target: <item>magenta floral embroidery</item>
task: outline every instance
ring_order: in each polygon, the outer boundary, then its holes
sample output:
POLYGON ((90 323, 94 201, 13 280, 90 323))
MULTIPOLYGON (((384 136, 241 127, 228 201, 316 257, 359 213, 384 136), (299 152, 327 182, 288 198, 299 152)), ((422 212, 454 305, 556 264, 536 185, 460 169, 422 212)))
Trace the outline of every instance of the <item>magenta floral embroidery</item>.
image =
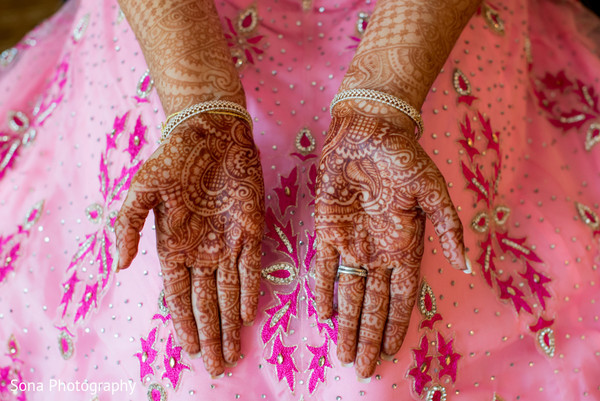
POLYGON ((280 214, 283 215, 286 213, 288 207, 296 204, 297 199, 298 187, 297 181, 298 177, 297 168, 296 166, 290 173, 287 177, 280 177, 281 187, 275 188, 274 189, 278 196, 279 202, 279 206, 280 214))
POLYGON ((414 378, 414 390, 420 395, 422 395, 424 387, 433 379, 428 373, 433 357, 428 355, 428 337, 423 336, 420 343, 420 348, 413 349, 413 353, 415 358, 416 366, 407 373, 414 378))
POLYGON ((294 291, 288 294, 276 293, 276 295, 279 299, 279 305, 273 307, 266 310, 266 313, 270 316, 263 328, 261 334, 262 341, 266 344, 270 340, 280 327, 285 331, 287 331, 289 321, 292 316, 297 317, 297 300, 300 289, 300 284, 298 283, 294 291))
POLYGON ((325 368, 331 368, 332 366, 328 358, 328 353, 329 351, 327 338, 323 345, 319 347, 313 347, 307 344, 307 349, 313 354, 313 358, 311 360, 309 368, 312 372, 309 378, 309 391, 313 393, 317 385, 317 381, 324 382, 325 380, 325 368))
POLYGON ((295 365, 292 355, 297 347, 295 346, 288 347, 284 346, 281 340, 281 334, 274 339, 273 347, 271 357, 265 361, 272 364, 276 367, 277 375, 279 382, 285 378, 291 391, 294 391, 295 386, 294 375, 298 370, 295 365))
POLYGON ((18 225, 15 233, 4 236, 0 234, 0 284, 6 281, 9 273, 14 271, 19 257, 19 251, 21 247, 21 243, 29 236, 30 230, 37 222, 40 218, 43 209, 44 201, 40 201, 35 204, 27 214, 24 222, 22 225, 18 225))
POLYGON ((94 231, 85 235, 85 239, 79 243, 66 270, 68 275, 63 282, 61 305, 63 323, 67 328, 85 321, 91 311, 99 307, 102 298, 108 287, 113 275, 114 253, 114 220, 123 196, 129 187, 132 179, 142 163, 138 156, 142 148, 147 142, 145 137, 147 129, 138 115, 133 128, 127 128, 130 111, 120 116, 116 116, 111 130, 106 136, 106 143, 100 154, 99 173, 99 200, 88 206, 84 212, 88 221, 94 225, 94 231), (129 153, 129 162, 122 165, 112 163, 112 153, 120 151, 129 153), (90 275, 89 269, 96 269, 96 274, 90 275))
POLYGON ((452 383, 456 381, 457 366, 458 360, 462 357, 458 353, 453 352, 453 340, 446 341, 442 335, 438 331, 438 335, 437 350, 439 355, 437 359, 439 363, 440 368, 439 375, 440 378, 445 375, 449 375, 452 379, 452 383))
POLYGON ((175 389, 177 388, 182 372, 190 369, 186 364, 181 363, 181 359, 182 347, 172 345, 173 341, 173 335, 171 334, 168 339, 165 352, 164 362, 165 372, 162 376, 162 378, 167 378, 175 389))
MULTIPOLYGON (((542 273, 538 264, 544 263, 527 242, 527 237, 517 237, 511 234, 508 221, 512 212, 509 208, 497 202, 501 165, 503 158, 499 148, 500 133, 494 130, 490 119, 476 110, 470 110, 464 114, 464 123, 459 124, 463 137, 458 142, 467 153, 468 160, 462 162, 462 170, 469 190, 473 191, 475 203, 481 203, 483 207, 472 220, 471 226, 475 232, 485 236, 479 242, 480 254, 476 260, 488 285, 497 290, 500 299, 509 301, 517 313, 527 313, 540 320, 546 309, 546 299, 551 297, 546 287, 552 280, 542 273), (508 254, 514 256, 524 267, 523 271, 500 271, 497 267, 498 259, 504 259, 508 254), (480 159, 485 157, 492 158, 492 169, 483 173, 480 167, 480 159), (471 119, 479 122, 479 129, 471 125, 471 119), (534 304, 536 299, 540 302, 541 308, 534 304)), ((557 91, 566 95, 573 93, 586 102, 587 111, 597 109, 597 99, 594 92, 581 83, 570 80, 562 72, 555 75, 547 74, 540 82, 540 86, 533 82, 534 92, 541 107, 554 116, 549 122, 560 124, 566 130, 570 124, 580 125, 584 123, 589 116, 579 111, 567 111, 549 100, 551 91, 557 91)))

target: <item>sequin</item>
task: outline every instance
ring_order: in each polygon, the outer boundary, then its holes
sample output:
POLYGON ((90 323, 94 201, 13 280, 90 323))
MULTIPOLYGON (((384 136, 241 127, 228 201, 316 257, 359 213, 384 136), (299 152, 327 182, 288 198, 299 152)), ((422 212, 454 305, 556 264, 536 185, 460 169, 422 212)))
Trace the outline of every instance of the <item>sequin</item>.
POLYGON ((363 35, 366 30, 369 20, 370 16, 369 13, 365 12, 359 12, 358 14, 358 18, 356 22, 356 30, 359 37, 363 35))
POLYGON ((79 21, 73 31, 73 38, 75 42, 77 42, 81 40, 88 26, 90 18, 90 14, 88 13, 83 16, 79 21))
POLYGON ((253 31, 256 27, 258 22, 258 15, 257 10, 255 5, 252 5, 241 13, 240 13, 238 17, 236 26, 239 33, 249 33, 253 31))
POLYGON ((592 123, 588 128, 586 135, 585 144, 585 148, 587 151, 591 151, 591 150, 594 146, 600 142, 600 123, 592 123))
POLYGON ((289 284, 295 279, 297 274, 293 265, 289 263, 285 262, 281 262, 272 265, 266 268, 261 271, 262 276, 269 281, 274 284, 282 285, 289 284))
POLYGON ((44 205, 44 200, 41 200, 34 204, 34 205, 27 214, 25 220, 23 224, 23 229, 27 230, 31 229, 39 220, 41 218, 44 205))

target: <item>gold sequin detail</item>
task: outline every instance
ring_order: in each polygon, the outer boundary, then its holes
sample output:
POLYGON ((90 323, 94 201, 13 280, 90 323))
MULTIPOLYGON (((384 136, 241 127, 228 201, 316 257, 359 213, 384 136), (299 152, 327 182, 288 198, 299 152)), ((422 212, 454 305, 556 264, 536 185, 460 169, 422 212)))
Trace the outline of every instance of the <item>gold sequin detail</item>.
POLYGON ((600 226, 600 221, 597 213, 587 206, 581 203, 577 202, 576 201, 576 205, 579 215, 584 223, 594 230, 598 229, 600 226))
POLYGON ((430 319, 436 314, 437 310, 435 296, 431 288, 426 281, 423 281, 420 291, 419 302, 419 309, 422 314, 426 319, 430 319), (428 308, 427 298, 430 304, 428 308))
POLYGON ((263 277, 273 284, 284 285, 291 283, 296 277, 296 271, 293 265, 289 263, 285 262, 281 262, 272 265, 262 270, 261 273, 263 277), (289 273, 287 277, 277 277, 271 274, 277 271, 282 271, 282 270, 289 273))
POLYGON ((549 357, 553 357, 555 352, 555 338, 553 329, 550 327, 546 327, 546 328, 539 330, 537 335, 538 343, 545 354, 549 356, 549 357))
POLYGON ((600 142, 600 123, 592 123, 589 127, 586 134, 585 147, 586 150, 589 151, 597 144, 600 142))

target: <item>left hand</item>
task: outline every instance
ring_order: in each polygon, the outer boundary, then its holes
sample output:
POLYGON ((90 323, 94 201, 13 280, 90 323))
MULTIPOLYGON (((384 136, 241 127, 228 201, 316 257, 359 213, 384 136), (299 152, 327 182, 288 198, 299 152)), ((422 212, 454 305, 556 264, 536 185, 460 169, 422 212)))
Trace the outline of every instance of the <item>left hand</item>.
POLYGON ((445 181, 438 169, 414 137, 414 123, 404 115, 397 116, 392 120, 357 111, 347 103, 337 105, 324 147, 318 173, 315 224, 318 243, 316 265, 316 291, 318 315, 322 320, 332 317, 334 284, 339 264, 368 270, 367 278, 349 274, 340 274, 338 292, 338 358, 344 364, 354 363, 358 377, 367 379, 374 373, 378 357, 391 358, 400 348, 407 330, 411 312, 416 299, 423 245, 425 215, 430 218, 440 239, 444 255, 453 266, 460 270, 466 270, 462 226, 448 193, 445 181))

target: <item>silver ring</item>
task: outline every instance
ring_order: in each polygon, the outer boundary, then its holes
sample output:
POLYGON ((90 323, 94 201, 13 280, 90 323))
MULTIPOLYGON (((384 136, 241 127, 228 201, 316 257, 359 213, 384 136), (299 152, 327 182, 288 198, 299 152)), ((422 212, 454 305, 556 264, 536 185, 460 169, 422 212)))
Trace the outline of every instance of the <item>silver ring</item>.
POLYGON ((343 265, 339 265, 338 268, 338 274, 343 273, 360 276, 361 277, 367 277, 367 270, 363 268, 356 268, 350 267, 343 265))

